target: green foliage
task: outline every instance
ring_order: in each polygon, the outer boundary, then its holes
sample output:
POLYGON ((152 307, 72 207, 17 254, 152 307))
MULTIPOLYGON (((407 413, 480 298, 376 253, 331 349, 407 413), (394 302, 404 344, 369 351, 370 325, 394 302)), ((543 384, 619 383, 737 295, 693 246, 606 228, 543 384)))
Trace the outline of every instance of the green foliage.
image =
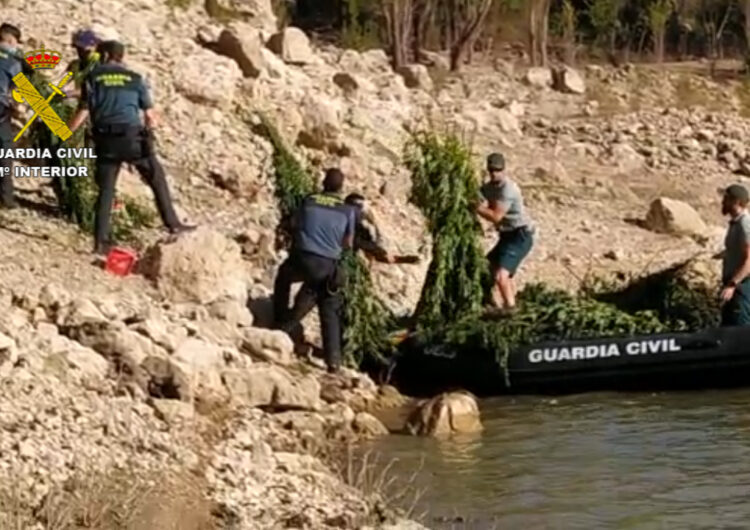
POLYGON ((412 141, 406 163, 412 171, 412 200, 424 213, 435 243, 432 260, 416 313, 418 342, 427 345, 444 344, 466 356, 490 352, 496 354, 499 366, 506 367, 508 354, 523 347, 542 342, 704 329, 715 325, 718 314, 714 294, 691 285, 686 279, 684 265, 622 285, 596 280, 587 283, 577 296, 538 283, 529 285, 519 293, 517 310, 512 315, 498 319, 490 319, 478 313, 488 267, 479 245, 480 229, 472 210, 479 191, 472 171, 469 152, 452 133, 442 137, 432 133, 419 133, 412 141))
POLYGON ((344 11, 343 26, 341 36, 342 47, 355 49, 360 51, 379 46, 381 44, 380 33, 377 20, 373 16, 377 6, 373 5, 373 0, 345 0, 342 7, 344 11))
POLYGON ((354 252, 346 251, 341 262, 346 276, 345 289, 345 304, 344 357, 350 366, 361 366, 365 360, 373 360, 380 364, 385 364, 395 348, 388 339, 388 333, 396 328, 395 317, 375 294, 370 272, 365 262, 354 252))
POLYGON ((621 26, 619 18, 620 11, 623 6, 623 0, 587 0, 587 11, 589 19, 599 39, 608 39, 612 40, 621 26))
POLYGON ((672 0, 654 0, 648 5, 647 12, 648 19, 652 30, 655 33, 662 29, 668 21, 673 11, 674 6, 672 0))
POLYGON ((530 284, 519 293, 519 301, 516 313, 509 317, 496 320, 468 316, 444 327, 422 330, 421 339, 428 343, 440 343, 459 348, 463 355, 470 355, 481 352, 495 352, 500 366, 505 366, 508 353, 522 347, 542 342, 638 334, 658 333, 681 327, 668 325, 660 321, 655 311, 641 311, 630 314, 620 310, 614 306, 585 296, 573 296, 561 290, 552 289, 542 284, 530 284))
MULTIPOLYGON (((360 256, 348 250, 344 254, 341 264, 346 282, 343 290, 344 306, 344 345, 343 352, 346 363, 356 368, 366 361, 383 362, 392 348, 387 339, 389 333, 394 327, 394 317, 374 293, 371 276, 366 264, 360 256)), ((273 149, 275 192, 282 218, 288 219, 299 206, 306 195, 316 191, 315 181, 311 175, 296 159, 286 146, 278 132, 266 117, 262 117, 260 132, 271 142, 273 149)))
POLYGON ((716 292, 699 282, 688 282, 687 277, 690 264, 685 262, 666 269, 658 273, 636 278, 630 278, 617 282, 594 279, 584 285, 582 291, 586 296, 615 305, 621 310, 631 312, 646 310, 654 311, 660 319, 674 329, 698 330, 718 326, 719 308, 716 292))
POLYGON ((316 187, 315 181, 308 171, 297 161, 293 154, 289 151, 277 130, 266 118, 261 117, 261 132, 273 146, 273 157, 275 193, 282 217, 288 219, 296 211, 304 197, 315 191, 316 187))
POLYGON ((473 170, 470 152, 455 134, 447 134, 443 138, 433 133, 417 133, 407 146, 406 163, 412 175, 412 187, 410 201, 418 207, 426 217, 433 242, 432 258, 415 315, 418 323, 424 327, 444 322, 448 319, 476 313, 480 310, 483 296, 483 285, 488 274, 487 265, 480 246, 481 226, 472 210, 479 197, 479 186, 473 170))

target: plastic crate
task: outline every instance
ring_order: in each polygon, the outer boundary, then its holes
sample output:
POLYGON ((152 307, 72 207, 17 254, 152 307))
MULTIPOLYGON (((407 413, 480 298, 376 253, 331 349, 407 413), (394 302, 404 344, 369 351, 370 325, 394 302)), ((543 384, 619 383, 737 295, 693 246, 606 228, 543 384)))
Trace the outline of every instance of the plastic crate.
POLYGON ((124 248, 116 247, 111 249, 107 256, 105 266, 105 270, 113 274, 120 276, 126 276, 130 274, 137 260, 137 254, 132 250, 124 248))

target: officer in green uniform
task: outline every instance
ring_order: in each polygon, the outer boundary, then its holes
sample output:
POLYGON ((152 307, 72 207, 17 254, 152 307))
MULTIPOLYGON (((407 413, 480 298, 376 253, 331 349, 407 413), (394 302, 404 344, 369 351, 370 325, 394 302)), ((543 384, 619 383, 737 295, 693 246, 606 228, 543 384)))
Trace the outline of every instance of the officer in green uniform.
POLYGON ((329 372, 334 373, 339 370, 341 362, 341 341, 342 335, 341 312, 343 300, 341 290, 343 286, 339 261, 344 248, 351 248, 354 240, 356 218, 354 210, 340 196, 345 176, 339 169, 333 168, 327 170, 323 184, 323 192, 306 197, 292 221, 294 236, 289 258, 281 267, 275 285, 274 301, 278 319, 283 320, 279 328, 291 335, 311 306, 317 304, 321 323, 321 333, 326 364, 329 372), (288 285, 296 281, 303 281, 302 286, 289 315, 285 315, 288 302, 288 285), (279 288, 286 283, 286 300, 279 288))
POLYGON ((68 126, 74 132, 90 115, 97 158, 95 176, 99 191, 96 205, 94 254, 106 255, 110 247, 110 218, 115 192, 117 176, 122 163, 128 163, 135 167, 143 179, 153 191, 159 213, 164 225, 174 234, 195 228, 180 222, 174 209, 164 171, 154 152, 152 130, 157 122, 150 95, 143 78, 123 65, 124 45, 115 41, 107 41, 100 46, 104 61, 92 69, 84 81, 78 110, 68 126), (145 123, 141 120, 140 111, 144 113, 145 123))
MULTIPOLYGON (((12 78, 23 70, 22 61, 19 57, 18 45, 21 39, 21 33, 18 27, 5 23, 0 26, 0 147, 5 149, 13 147, 13 133, 11 123, 14 104, 12 97, 12 92, 14 85, 12 78)), ((0 205, 5 208, 13 208, 17 205, 14 196, 13 176, 10 172, 12 165, 12 159, 5 157, 0 159, 0 205)))

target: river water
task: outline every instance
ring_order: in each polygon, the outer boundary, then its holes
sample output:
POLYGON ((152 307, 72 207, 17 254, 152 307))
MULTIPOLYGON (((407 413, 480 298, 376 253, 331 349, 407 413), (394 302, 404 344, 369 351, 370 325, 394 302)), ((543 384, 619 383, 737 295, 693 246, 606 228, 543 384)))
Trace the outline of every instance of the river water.
POLYGON ((750 528, 750 390, 652 394, 587 394, 558 398, 536 397, 494 398, 480 402, 484 431, 480 436, 443 441, 404 436, 389 436, 367 447, 383 462, 389 461, 400 482, 393 489, 405 505, 413 505, 414 493, 405 487, 409 477, 415 476, 414 486, 423 492, 415 511, 425 514, 424 525, 434 529, 691 529, 750 528))

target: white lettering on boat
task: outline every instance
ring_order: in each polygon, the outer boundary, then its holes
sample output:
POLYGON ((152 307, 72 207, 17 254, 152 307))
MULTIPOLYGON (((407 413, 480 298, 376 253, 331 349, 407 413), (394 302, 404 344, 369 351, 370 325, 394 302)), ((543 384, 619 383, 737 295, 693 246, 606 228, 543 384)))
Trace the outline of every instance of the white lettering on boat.
MULTIPOLYGON (((533 349, 528 354, 528 359, 530 363, 553 362, 575 360, 587 360, 614 357, 618 357, 621 353, 620 349, 616 343, 611 344, 533 349)), ((682 351, 675 338, 671 339, 659 339, 629 342, 624 347, 624 351, 630 356, 675 352, 682 351)))

